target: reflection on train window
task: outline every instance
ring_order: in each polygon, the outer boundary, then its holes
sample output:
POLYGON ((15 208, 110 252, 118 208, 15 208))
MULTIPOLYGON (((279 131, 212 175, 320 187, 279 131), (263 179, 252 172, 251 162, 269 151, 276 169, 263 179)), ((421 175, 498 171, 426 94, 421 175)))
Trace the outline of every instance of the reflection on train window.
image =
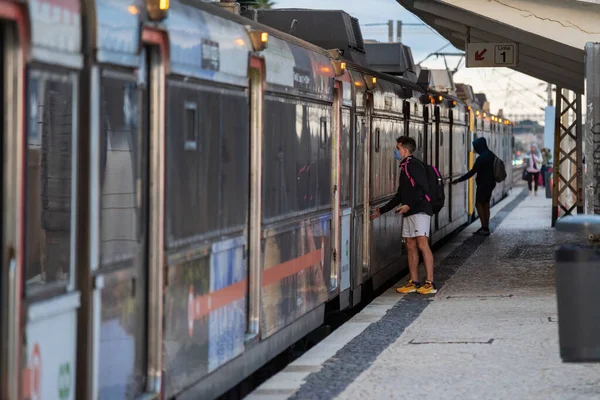
POLYGON ((138 129, 138 90, 135 81, 119 77, 105 76, 101 86, 101 125, 100 140, 101 144, 100 187, 101 198, 100 233, 100 263, 102 267, 118 263, 126 263, 128 267, 134 262, 138 243, 138 233, 141 228, 137 225, 142 222, 138 217, 139 212, 137 187, 136 183, 140 177, 139 159, 140 151, 138 129))
POLYGON ((381 131, 380 133, 380 128, 376 128, 375 133, 375 152, 379 152, 380 150, 380 137, 381 131))
POLYGON ((341 171, 340 169, 341 185, 340 189, 341 197, 341 203, 344 205, 349 203, 351 194, 351 184, 350 180, 351 174, 350 156, 351 142, 351 115, 349 109, 344 108, 341 115, 342 123, 342 128, 340 144, 340 153, 341 171))
POLYGON ((331 202, 331 156, 328 143, 324 149, 322 138, 326 131, 326 124, 322 123, 330 118, 330 111, 321 105, 298 99, 286 99, 275 96, 266 96, 265 101, 265 111, 270 117, 265 121, 263 146, 263 203, 269 206, 263 208, 263 219, 269 222, 277 220, 293 213, 310 212, 330 207, 331 202), (322 120, 323 114, 328 115, 322 120))
POLYGON ((198 132, 197 111, 197 107, 196 103, 190 102, 185 102, 185 120, 184 125, 185 133, 185 140, 184 149, 189 151, 193 151, 197 150, 198 132))
MULTIPOLYGON (((176 80, 169 80, 167 92, 166 179, 166 222, 167 248, 173 249, 196 243, 210 236, 242 230, 247 218, 249 206, 249 173, 244 173, 249 167, 249 105, 247 93, 241 90, 221 88, 176 80), (192 140, 191 134, 184 124, 191 123, 193 107, 186 107, 186 101, 195 105, 197 151, 186 151, 186 142, 192 140), (183 112, 189 112, 187 120, 183 112), (233 114, 226 110, 237 110, 233 114)), ((295 121, 285 121, 295 126, 295 121)))
POLYGON ((439 134, 440 132, 439 137, 439 146, 443 146, 444 140, 444 133, 442 129, 440 129, 439 134))
POLYGON ((32 69, 28 75, 27 123, 28 141, 27 145, 26 220, 26 294, 31 295, 50 284, 59 283, 66 284, 69 279, 71 264, 72 183, 73 177, 73 133, 74 121, 73 98, 75 77, 69 74, 32 69))
POLYGON ((423 145, 422 134, 422 132, 419 132, 418 139, 418 148, 421 149, 422 149, 423 145))

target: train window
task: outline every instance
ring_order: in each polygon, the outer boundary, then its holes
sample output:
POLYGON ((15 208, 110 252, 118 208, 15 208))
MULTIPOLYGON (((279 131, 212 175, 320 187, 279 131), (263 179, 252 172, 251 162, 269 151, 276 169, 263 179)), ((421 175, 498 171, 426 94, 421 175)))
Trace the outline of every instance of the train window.
POLYGON ((47 288, 69 283, 73 266, 72 251, 72 186, 75 181, 73 170, 73 139, 75 135, 76 101, 73 97, 76 92, 75 76, 71 74, 33 69, 28 74, 27 91, 27 159, 25 208, 26 212, 26 250, 25 265, 26 295, 34 295, 47 288))
POLYGON ((418 148, 421 149, 422 149, 423 145, 422 134, 423 133, 419 132, 418 139, 418 148))
POLYGON ((443 146, 444 140, 444 136, 443 131, 441 128, 439 131, 440 135, 439 133, 439 146, 443 146))
POLYGON ((375 139, 375 152, 379 152, 380 150, 380 128, 376 128, 375 139))
POLYGON ((321 117, 320 120, 320 143, 322 148, 325 148, 325 146, 327 142, 327 137, 328 133, 327 128, 327 118, 325 117, 321 117))
POLYGON ((185 136, 184 149, 188 151, 193 151, 197 150, 198 142, 198 132, 197 109, 197 104, 193 102, 185 102, 184 127, 185 131, 184 134, 185 136))
POLYGON ((141 193, 145 169, 140 167, 144 161, 145 136, 140 137, 139 112, 135 107, 139 102, 139 90, 136 82, 131 76, 106 71, 101 84, 101 93, 102 105, 100 110, 102 118, 100 137, 101 146, 99 150, 100 158, 100 268, 123 267, 133 265, 137 260, 136 253, 139 249, 138 244, 139 232, 142 232, 143 218, 138 217, 141 211, 141 193))
POLYGON ((366 124, 365 119, 362 119, 361 122, 360 134, 361 136, 361 142, 364 143, 366 139, 367 134, 366 129, 366 124))

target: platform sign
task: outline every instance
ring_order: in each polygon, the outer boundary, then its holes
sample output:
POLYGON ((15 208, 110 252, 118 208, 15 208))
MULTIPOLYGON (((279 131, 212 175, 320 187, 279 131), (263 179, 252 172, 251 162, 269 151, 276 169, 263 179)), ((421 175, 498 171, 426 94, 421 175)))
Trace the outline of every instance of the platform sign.
POLYGON ((467 67, 473 68, 484 67, 513 67, 517 66, 518 58, 518 47, 517 43, 467 43, 467 67))

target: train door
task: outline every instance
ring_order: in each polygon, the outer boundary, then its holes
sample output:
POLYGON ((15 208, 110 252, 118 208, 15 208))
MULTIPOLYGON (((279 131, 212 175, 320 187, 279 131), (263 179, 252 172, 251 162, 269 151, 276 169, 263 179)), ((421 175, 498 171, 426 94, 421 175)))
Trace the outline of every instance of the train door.
POLYGON ((431 164, 431 134, 430 123, 429 106, 424 104, 423 109, 423 141, 424 139, 423 148, 423 161, 428 164, 431 164))
POLYGON ((146 308, 148 229, 148 138, 145 118, 147 78, 142 67, 137 78, 131 71, 106 68, 99 72, 100 107, 94 112, 99 112, 98 152, 100 157, 97 186, 98 199, 92 198, 92 202, 99 201, 97 232, 93 232, 92 254, 98 254, 98 263, 95 278, 94 322, 96 334, 94 345, 97 365, 94 395, 101 399, 123 399, 129 394, 138 395, 144 392, 147 330, 146 308))
MULTIPOLYGON (((2 162, 0 166, 2 173, 2 194, 0 198, 2 209, 2 228, 1 232, 2 258, 0 286, 0 398, 7 399, 19 398, 21 362, 21 283, 22 266, 24 262, 23 245, 21 238, 23 220, 22 205, 23 181, 18 175, 24 163, 23 150, 23 128, 20 117, 23 108, 24 82, 21 46, 17 23, 3 19, 0 23, 0 61, 3 68, 0 77, 0 93, 2 93, 2 104, 0 108, 2 115, 2 138, 0 143, 2 162)), ((19 6, 15 3, 11 4, 0 4, 0 18, 8 17, 19 6)))
POLYGON ((249 242, 249 273, 247 326, 246 331, 247 342, 259 338, 260 332, 262 273, 261 248, 262 220, 262 173, 263 101, 265 71, 264 60, 253 56, 250 61, 249 77, 250 81, 250 179, 249 242))
MULTIPOLYGON (((431 153, 432 164, 438 166, 436 167, 440 169, 442 176, 446 173, 445 172, 442 165, 440 165, 440 146, 443 142, 442 132, 440 124, 441 120, 440 109, 439 105, 434 107, 433 129, 433 133, 431 153)), ((438 230, 440 226, 439 222, 440 216, 438 212, 434 218, 432 233, 438 230)))
POLYGON ((339 153, 340 161, 339 173, 340 179, 340 213, 341 217, 340 238, 340 252, 339 256, 340 274, 340 307, 343 308, 350 304, 349 293, 348 289, 351 287, 351 259, 354 247, 351 232, 352 211, 351 194, 353 187, 351 183, 351 163, 353 159, 352 152, 354 145, 352 141, 353 136, 351 107, 352 103, 352 89, 350 83, 342 82, 342 99, 340 139, 340 149, 339 153))
POLYGON ((153 45, 142 48, 139 67, 135 70, 114 67, 94 68, 92 79, 92 90, 99 93, 99 106, 92 110, 92 121, 97 118, 98 124, 92 128, 92 194, 91 249, 94 286, 93 294, 94 356, 94 379, 93 396, 102 399, 122 399, 160 391, 162 344, 163 274, 164 234, 163 229, 164 175, 164 71, 159 48, 153 45))
MULTIPOLYGON (((7 210, 3 206, 6 202, 4 198, 5 191, 5 187, 8 183, 8 178, 4 174, 4 162, 10 154, 4 154, 5 131, 7 130, 4 123, 1 127, 2 133, 2 138, 0 141, 0 152, 2 159, 0 163, 0 174, 2 174, 2 185, 0 188, 0 207, 2 207, 2 230, 0 230, 0 241, 2 245, 0 252, 2 263, 0 267, 0 339, 2 343, 7 343, 8 325, 7 312, 5 309, 9 299, 5 296, 10 286, 7 286, 8 280, 9 262, 8 250, 5 245, 4 238, 5 221, 8 216, 7 210)), ((0 397, 4 398, 8 398, 8 394, 6 390, 6 382, 5 380, 7 368, 6 363, 8 346, 2 345, 0 349, 0 380, 0 397)), ((5 77, 3 72, 0 76, 0 93, 2 100, 0 104, 0 116, 5 122, 5 105, 9 104, 5 98, 4 87, 5 77)), ((6 71, 4 60, 4 50, 5 40, 4 27, 0 24, 0 65, 4 66, 1 70, 6 71)))
POLYGON ((343 97, 343 90, 341 81, 336 80, 334 84, 334 94, 332 120, 333 129, 331 130, 332 134, 331 156, 332 162, 331 181, 332 189, 332 230, 331 235, 332 241, 331 245, 332 257, 329 288, 330 292, 330 297, 338 292, 341 275, 340 261, 341 255, 340 248, 341 240, 341 236, 340 232, 341 228, 340 189, 341 182, 340 175, 341 166, 340 153, 341 148, 340 141, 342 133, 342 120, 341 112, 343 97))
MULTIPOLYGON (((366 187, 364 170, 367 135, 367 126, 366 115, 362 109, 354 114, 354 121, 353 138, 354 142, 353 151, 353 184, 352 182, 354 200, 353 233, 353 239, 358 245, 353 247, 353 263, 354 269, 351 274, 352 278, 351 286, 354 290, 352 303, 356 304, 360 297, 360 293, 357 288, 363 283, 364 265, 363 252, 364 246, 360 245, 363 241, 364 230, 363 228, 365 215, 364 212, 364 202, 365 198, 364 193, 366 187)), ((356 97, 358 98, 359 94, 358 91, 356 97)))
POLYGON ((146 249, 148 274, 148 295, 147 308, 148 328, 146 370, 147 376, 145 392, 155 394, 162 392, 163 346, 164 296, 165 237, 164 229, 165 213, 164 209, 165 199, 165 126, 166 94, 167 37, 161 31, 146 29, 141 33, 145 46, 145 61, 142 57, 142 65, 147 69, 143 71, 146 81, 143 104, 144 134, 149 145, 147 163, 141 158, 142 169, 147 168, 147 190, 149 211, 147 227, 147 242, 149 247, 146 249))
POLYGON ((363 155, 364 159, 363 171, 364 175, 364 212, 363 216, 364 220, 363 227, 363 280, 369 275, 370 265, 371 239, 371 230, 372 224, 370 220, 371 208, 370 200, 371 174, 370 166, 371 164, 371 147, 373 131, 373 97, 372 93, 366 91, 365 98, 365 106, 366 114, 365 119, 367 124, 366 129, 365 146, 363 155))
MULTIPOLYGON (((447 153, 449 156, 447 163, 448 168, 447 175, 447 183, 454 179, 454 165, 456 161, 454 151, 454 143, 455 139, 454 134, 454 113, 451 108, 449 111, 449 135, 448 146, 449 148, 447 153)), ((448 218, 449 222, 453 222, 453 217, 455 213, 453 213, 454 201, 453 202, 454 192, 454 185, 450 184, 446 185, 448 193, 448 218)))

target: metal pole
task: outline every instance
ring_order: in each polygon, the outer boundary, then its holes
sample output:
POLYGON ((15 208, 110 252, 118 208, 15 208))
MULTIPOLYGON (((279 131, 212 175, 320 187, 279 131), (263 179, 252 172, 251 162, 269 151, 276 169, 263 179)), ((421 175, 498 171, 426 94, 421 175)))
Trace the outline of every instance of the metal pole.
POLYGON ((394 38, 393 31, 393 20, 388 20, 388 42, 393 42, 393 36, 394 38))
POLYGON ((585 164, 584 177, 584 206, 586 214, 600 214, 600 43, 587 43, 585 47, 586 57, 586 83, 587 117, 586 126, 583 132, 582 145, 584 153, 585 164))
POLYGON ((402 42, 402 22, 403 21, 399 20, 397 22, 397 42, 402 42))
POLYGON ((553 176, 552 199, 552 227, 554 227, 558 218, 558 205, 560 166, 560 139, 561 129, 560 129, 562 110, 561 99, 562 89, 558 85, 556 88, 556 108, 555 119, 554 142, 554 163, 553 176))
POLYGON ((575 98, 575 105, 576 109, 574 115, 575 119, 576 145, 575 143, 576 159, 576 178, 577 190, 576 194, 577 214, 584 214, 584 200, 583 167, 582 140, 583 142, 582 115, 582 109, 581 94, 574 92, 575 98))

